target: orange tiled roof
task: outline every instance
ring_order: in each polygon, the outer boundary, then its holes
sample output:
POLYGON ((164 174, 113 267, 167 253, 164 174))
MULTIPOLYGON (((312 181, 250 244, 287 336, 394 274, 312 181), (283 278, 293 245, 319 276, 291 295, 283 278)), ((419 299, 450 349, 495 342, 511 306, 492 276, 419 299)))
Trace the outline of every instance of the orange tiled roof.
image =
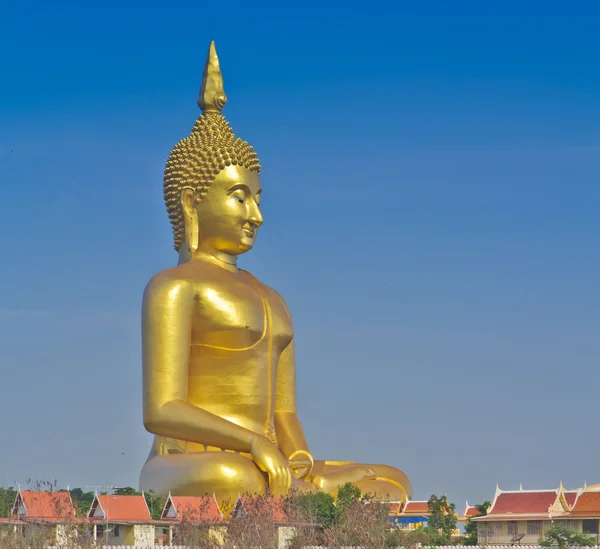
POLYGON ((49 520, 53 521, 75 517, 75 510, 69 492, 51 492, 23 490, 18 493, 13 515, 33 520, 49 520), (20 497, 26 510, 25 514, 19 514, 18 503, 20 497))
POLYGON ((268 513, 272 514, 272 520, 276 523, 287 523, 287 518, 283 506, 283 500, 279 498, 260 498, 241 497, 238 501, 238 506, 242 505, 249 518, 257 518, 268 513))
POLYGON ((151 516, 144 498, 142 495, 101 495, 96 497, 87 516, 93 518, 100 518, 104 520, 116 522, 147 522, 152 520, 151 516), (94 514, 98 504, 101 506, 102 512, 101 516, 95 515, 94 514))
POLYGON ((213 497, 198 497, 170 496, 166 502, 162 517, 163 520, 186 520, 192 522, 218 522, 224 520, 216 501, 213 497), (167 516, 171 506, 176 514, 176 518, 167 516))
POLYGON ((577 499, 572 509, 571 514, 587 514, 585 515, 594 514, 600 517, 600 492, 596 491, 590 491, 588 492, 582 492, 577 499))

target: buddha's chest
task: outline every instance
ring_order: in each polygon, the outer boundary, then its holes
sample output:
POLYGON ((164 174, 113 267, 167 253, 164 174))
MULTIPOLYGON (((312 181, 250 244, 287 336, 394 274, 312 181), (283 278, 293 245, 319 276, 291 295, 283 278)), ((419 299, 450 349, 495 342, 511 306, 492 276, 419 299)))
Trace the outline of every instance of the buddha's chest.
POLYGON ((192 345, 200 345, 233 350, 249 349, 271 340, 275 352, 283 350, 292 339, 292 329, 290 317, 280 297, 267 287, 245 274, 205 281, 196 287, 193 314, 191 341, 192 345))

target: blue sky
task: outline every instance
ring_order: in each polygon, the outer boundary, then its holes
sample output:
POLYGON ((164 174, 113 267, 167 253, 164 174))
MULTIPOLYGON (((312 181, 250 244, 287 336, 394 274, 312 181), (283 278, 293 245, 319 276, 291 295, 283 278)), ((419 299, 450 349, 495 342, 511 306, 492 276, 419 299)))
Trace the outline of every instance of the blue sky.
POLYGON ((286 296, 296 328, 300 413, 311 448, 316 457, 389 463, 404 469, 412 479, 417 499, 446 492, 460 506, 492 497, 496 481, 503 487, 548 487, 599 482, 596 391, 600 378, 600 260, 598 254, 600 191, 600 9, 595 2, 373 2, 356 11, 341 3, 247 3, 240 5, 102 3, 101 8, 76 4, 1 3, 0 170, 3 195, 0 204, 0 373, 4 390, 0 405, 1 468, 5 484, 35 478, 73 485, 134 485, 151 443, 141 424, 140 305, 142 290, 152 274, 177 262, 162 198, 162 170, 171 146, 188 133, 198 113, 196 99, 209 40, 215 38, 229 100, 225 113, 237 134, 254 145, 261 158, 265 222, 255 248, 240 264, 286 296))

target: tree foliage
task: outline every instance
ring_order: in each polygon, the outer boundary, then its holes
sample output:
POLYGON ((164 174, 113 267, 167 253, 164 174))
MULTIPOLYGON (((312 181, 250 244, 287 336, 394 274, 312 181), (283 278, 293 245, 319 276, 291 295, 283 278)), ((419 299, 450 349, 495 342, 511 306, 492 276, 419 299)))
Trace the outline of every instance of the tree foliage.
POLYGON ((329 527, 334 523, 335 509, 335 500, 333 496, 327 493, 319 491, 304 493, 292 493, 286 498, 285 507, 286 514, 295 522, 319 525, 320 527, 325 528, 329 527))
POLYGON ((124 487, 115 488, 113 492, 114 494, 115 495, 130 496, 133 495, 141 495, 141 492, 137 491, 135 488, 128 486, 124 487))
POLYGON ((463 542, 464 545, 468 545, 472 546, 477 545, 477 522, 472 522, 471 518, 487 515, 488 510, 491 505, 491 501, 485 500, 482 504, 478 504, 474 506, 477 511, 477 514, 467 519, 465 527, 465 536, 463 542))
POLYGON ((95 495, 92 491, 85 492, 80 488, 73 488, 70 492, 71 498, 75 507, 76 512, 77 516, 82 517, 86 516, 93 502, 95 495))
POLYGON ((447 496, 440 496, 432 495, 428 501, 428 512, 429 510, 428 524, 423 529, 429 538, 429 546, 450 545, 452 534, 456 530, 457 520, 455 512, 455 505, 448 502, 447 496))
POLYGON ((564 549, 568 547, 585 546, 591 546, 596 545, 597 541, 596 536, 580 533, 563 526, 557 525, 545 530, 543 537, 539 539, 539 544, 544 547, 556 546, 560 549, 564 549))
POLYGON ((343 486, 339 488, 335 497, 335 501, 333 513, 333 522, 338 525, 343 523, 346 519, 346 512, 349 507, 363 499, 361 491, 357 486, 347 481, 343 486))
POLYGON ((17 494, 17 491, 13 487, 5 488, 0 486, 0 517, 6 518, 10 516, 14 505, 17 494))

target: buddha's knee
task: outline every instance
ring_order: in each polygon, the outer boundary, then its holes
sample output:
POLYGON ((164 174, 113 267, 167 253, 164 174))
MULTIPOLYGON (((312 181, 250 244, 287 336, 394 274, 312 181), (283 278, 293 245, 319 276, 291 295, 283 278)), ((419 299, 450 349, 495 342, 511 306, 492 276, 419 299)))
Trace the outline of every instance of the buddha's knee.
POLYGON ((144 466, 140 478, 140 488, 146 490, 152 490, 157 494, 164 495, 168 494, 184 496, 199 496, 216 494, 219 499, 228 498, 234 498, 241 493, 263 494, 266 489, 266 482, 264 476, 251 460, 237 454, 222 452, 208 452, 196 454, 178 454, 167 456, 157 456, 148 460, 144 466))
POLYGON ((412 485, 406 474, 402 471, 392 466, 381 464, 376 464, 372 465, 367 465, 375 470, 377 479, 381 480, 385 480, 395 485, 400 485, 405 492, 408 498, 412 497, 412 485))
MULTIPOLYGON (((190 468, 188 482, 200 488, 205 486, 210 487, 216 492, 223 491, 234 491, 235 495, 244 493, 257 494, 263 494, 266 490, 266 481, 264 476, 252 460, 236 454, 224 453, 215 453, 214 459, 200 459, 190 468)), ((200 454, 204 457, 208 454, 200 454)))

